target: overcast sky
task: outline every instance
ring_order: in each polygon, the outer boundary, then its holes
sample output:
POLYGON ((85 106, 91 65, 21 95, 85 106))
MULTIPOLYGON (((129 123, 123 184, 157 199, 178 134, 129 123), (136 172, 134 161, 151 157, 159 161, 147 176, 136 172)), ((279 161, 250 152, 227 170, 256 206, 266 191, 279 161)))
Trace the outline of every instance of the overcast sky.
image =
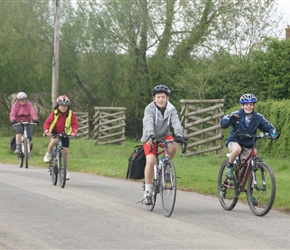
POLYGON ((290 0, 276 0, 277 4, 278 2, 279 8, 278 7, 279 11, 283 14, 283 20, 282 20, 280 28, 281 28, 281 35, 278 37, 285 37, 285 27, 286 29, 287 25, 290 25, 290 0))

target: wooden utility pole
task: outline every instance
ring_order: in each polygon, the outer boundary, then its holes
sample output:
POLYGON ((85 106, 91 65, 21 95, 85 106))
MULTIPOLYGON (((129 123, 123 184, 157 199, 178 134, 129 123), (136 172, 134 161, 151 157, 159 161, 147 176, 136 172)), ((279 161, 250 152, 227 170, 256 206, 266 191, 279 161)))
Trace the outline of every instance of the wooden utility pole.
POLYGON ((286 39, 290 39, 290 25, 287 25, 287 28, 285 29, 286 33, 286 39))
POLYGON ((58 95, 59 75, 59 54, 60 34, 60 0, 56 0, 56 7, 54 23, 54 46, 53 51, 54 49, 52 64, 52 93, 51 97, 52 105, 52 109, 56 104, 56 99, 58 95))

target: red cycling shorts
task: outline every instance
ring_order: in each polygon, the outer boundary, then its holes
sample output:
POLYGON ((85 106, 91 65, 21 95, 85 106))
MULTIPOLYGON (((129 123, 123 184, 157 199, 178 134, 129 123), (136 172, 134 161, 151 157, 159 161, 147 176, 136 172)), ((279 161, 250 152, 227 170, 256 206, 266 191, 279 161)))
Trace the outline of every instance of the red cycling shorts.
MULTIPOLYGON (((154 146, 154 147, 152 151, 150 153, 151 147, 151 146, 146 144, 146 143, 147 142, 143 143, 143 145, 145 156, 150 155, 148 154, 152 154, 156 155, 157 148, 157 144, 155 141, 154 146)), ((174 139, 172 135, 169 135, 164 138, 162 139, 165 140, 172 140, 174 139)), ((162 148, 165 146, 161 145, 162 148)))

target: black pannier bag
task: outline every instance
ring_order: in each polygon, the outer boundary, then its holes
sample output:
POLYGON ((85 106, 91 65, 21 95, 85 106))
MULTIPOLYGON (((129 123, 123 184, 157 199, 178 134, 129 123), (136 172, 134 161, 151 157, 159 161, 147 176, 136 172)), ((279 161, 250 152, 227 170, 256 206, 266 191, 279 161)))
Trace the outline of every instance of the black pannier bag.
POLYGON ((146 163, 146 158, 144 152, 143 145, 139 145, 134 147, 134 150, 128 160, 128 168, 126 176, 127 179, 143 179, 144 177, 144 171, 146 163))
POLYGON ((10 141, 10 147, 11 151, 15 151, 16 147, 16 137, 15 136, 11 138, 10 141))

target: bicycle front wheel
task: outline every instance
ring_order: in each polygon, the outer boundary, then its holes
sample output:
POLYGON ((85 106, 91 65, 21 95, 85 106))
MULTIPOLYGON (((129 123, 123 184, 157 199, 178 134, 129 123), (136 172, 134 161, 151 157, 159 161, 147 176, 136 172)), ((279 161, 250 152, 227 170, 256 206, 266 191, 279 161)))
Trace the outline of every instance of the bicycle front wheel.
POLYGON ((24 157, 23 153, 21 152, 17 155, 18 159, 19 167, 22 168, 23 167, 24 157))
POLYGON ((50 163, 49 167, 51 178, 52 184, 55 185, 57 184, 58 176, 58 172, 57 167, 55 163, 55 160, 54 160, 50 163))
POLYGON ((23 140, 24 146, 24 150, 23 154, 24 152, 25 163, 25 167, 28 168, 28 147, 30 146, 29 144, 29 140, 28 138, 24 138, 24 142, 23 140))
POLYGON ((229 211, 233 209, 236 205, 239 197, 236 191, 235 190, 235 184, 234 180, 229 180, 226 176, 226 168, 228 163, 228 159, 222 163, 219 173, 218 178, 218 195, 220 203, 223 208, 224 209, 229 211))
POLYGON ((160 178, 159 176, 159 181, 155 180, 153 182, 152 198, 152 203, 154 204, 150 205, 146 205, 146 206, 149 211, 153 211, 154 208, 156 203, 157 196, 158 190, 158 186, 160 182, 160 178))
POLYGON ((170 217, 174 209, 176 198, 176 170, 173 162, 170 158, 164 167, 162 171, 162 176, 161 180, 160 189, 161 199, 163 212, 166 217, 170 217))
POLYGON ((251 172, 249 176, 247 190, 247 197, 249 206, 251 210, 255 215, 259 216, 263 216, 267 214, 271 209, 275 199, 276 191, 276 184, 274 174, 272 170, 266 163, 262 162, 256 162, 256 167, 251 172))
POLYGON ((59 183, 62 189, 63 188, 64 188, 66 183, 66 179, 67 165, 65 155, 64 153, 64 149, 61 149, 59 153, 58 167, 59 177, 59 183))

